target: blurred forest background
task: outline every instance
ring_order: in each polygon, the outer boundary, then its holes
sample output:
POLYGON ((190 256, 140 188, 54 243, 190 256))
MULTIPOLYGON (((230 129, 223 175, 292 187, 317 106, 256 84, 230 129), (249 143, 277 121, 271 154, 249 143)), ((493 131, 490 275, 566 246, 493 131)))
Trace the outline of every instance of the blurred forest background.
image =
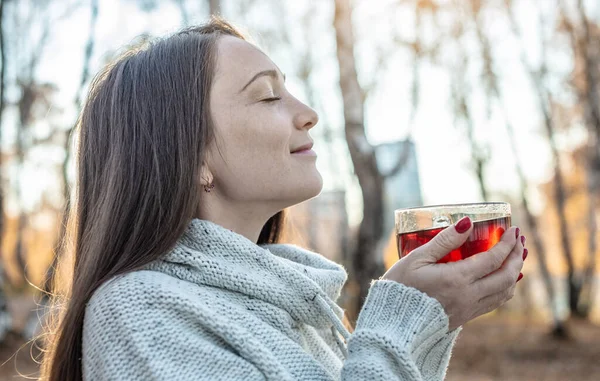
POLYGON ((523 229, 530 252, 515 298, 504 307, 467 325, 457 343, 448 374, 448 380, 600 380, 600 288, 598 280, 600 193, 600 3, 596 0, 41 0, 0 0, 0 233, 0 380, 35 377, 37 349, 29 341, 39 333, 39 322, 47 303, 48 279, 61 255, 55 249, 62 238, 64 210, 68 209, 74 175, 72 132, 89 84, 95 73, 124 48, 205 20, 218 13, 243 29, 287 74, 290 91, 320 112, 320 125, 311 131, 326 187, 319 197, 291 208, 290 240, 315 250, 345 265, 351 276, 341 301, 353 321, 371 282, 397 260, 393 210, 402 207, 459 202, 508 201, 513 207, 513 223, 523 229))

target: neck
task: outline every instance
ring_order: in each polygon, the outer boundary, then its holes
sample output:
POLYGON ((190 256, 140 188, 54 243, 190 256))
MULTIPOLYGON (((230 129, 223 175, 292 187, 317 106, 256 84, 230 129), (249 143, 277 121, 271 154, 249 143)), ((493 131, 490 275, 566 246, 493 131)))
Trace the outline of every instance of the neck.
POLYGON ((203 198, 200 209, 197 214, 197 218, 210 221, 241 235, 253 242, 257 243, 261 230, 269 219, 278 212, 271 207, 256 205, 241 204, 230 200, 224 200, 214 193, 209 196, 203 198))

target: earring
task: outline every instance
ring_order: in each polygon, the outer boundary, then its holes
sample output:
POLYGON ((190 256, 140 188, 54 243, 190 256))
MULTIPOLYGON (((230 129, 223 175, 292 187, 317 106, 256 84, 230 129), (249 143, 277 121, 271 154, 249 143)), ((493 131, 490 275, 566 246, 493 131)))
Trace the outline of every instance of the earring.
POLYGON ((214 183, 211 182, 210 184, 206 185, 204 185, 204 188, 205 192, 210 193, 211 191, 214 187, 214 183))

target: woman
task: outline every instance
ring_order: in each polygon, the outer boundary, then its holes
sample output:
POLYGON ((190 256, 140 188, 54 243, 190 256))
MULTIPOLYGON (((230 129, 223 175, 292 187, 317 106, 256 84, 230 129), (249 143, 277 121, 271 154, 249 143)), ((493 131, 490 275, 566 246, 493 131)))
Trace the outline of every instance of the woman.
POLYGON ((463 243, 471 231, 471 220, 465 218, 401 261, 373 283, 352 335, 342 325, 343 312, 335 302, 346 279, 344 268, 310 251, 279 243, 284 209, 315 196, 321 191, 322 179, 316 168, 309 131, 318 123, 317 113, 293 97, 284 87, 284 76, 271 60, 223 20, 213 20, 207 25, 189 29, 125 55, 101 73, 93 83, 78 126, 78 174, 75 207, 70 222, 75 258, 73 279, 68 302, 43 365, 43 378, 53 381, 98 380, 443 380, 451 350, 462 324, 497 307, 512 297, 523 261, 523 248, 517 228, 511 228, 490 252, 458 263, 439 265, 435 261, 463 243))

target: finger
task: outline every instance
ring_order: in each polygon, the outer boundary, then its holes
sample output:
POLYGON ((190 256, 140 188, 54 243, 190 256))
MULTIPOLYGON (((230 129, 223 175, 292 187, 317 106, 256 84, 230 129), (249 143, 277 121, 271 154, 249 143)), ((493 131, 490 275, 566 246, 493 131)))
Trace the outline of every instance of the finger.
POLYGON ((429 242, 418 249, 423 254, 419 254, 419 258, 427 260, 427 262, 435 263, 452 251, 460 247, 467 239, 472 229, 472 223, 469 217, 465 217, 454 225, 448 227, 440 232, 429 242))
POLYGON ((483 298, 478 301, 479 309, 479 316, 484 314, 492 311, 501 306, 505 303, 513 298, 515 293, 516 285, 516 281, 514 285, 504 290, 494 294, 487 296, 483 298))
MULTIPOLYGON (((501 269, 494 270, 491 274, 487 274, 483 277, 486 277, 496 272, 501 270, 506 267, 506 264, 511 258, 515 260, 520 257, 524 260, 524 254, 526 249, 524 248, 523 239, 522 241, 523 236, 520 236, 517 240, 517 241, 513 249, 500 268, 501 269)), ((521 263, 520 265, 522 269, 523 264, 521 263)))
POLYGON ((523 267, 522 252, 522 245, 516 245, 509 256, 500 269, 487 276, 475 281, 472 285, 476 287, 480 296, 478 298, 483 298, 503 291, 512 287, 516 284, 519 275, 523 267))
POLYGON ((461 261, 455 262, 451 265, 455 266, 455 271, 459 271, 472 282, 492 273, 500 268, 515 247, 520 246, 522 251, 522 246, 516 237, 517 227, 510 227, 503 235, 498 243, 488 251, 467 258, 461 261))

